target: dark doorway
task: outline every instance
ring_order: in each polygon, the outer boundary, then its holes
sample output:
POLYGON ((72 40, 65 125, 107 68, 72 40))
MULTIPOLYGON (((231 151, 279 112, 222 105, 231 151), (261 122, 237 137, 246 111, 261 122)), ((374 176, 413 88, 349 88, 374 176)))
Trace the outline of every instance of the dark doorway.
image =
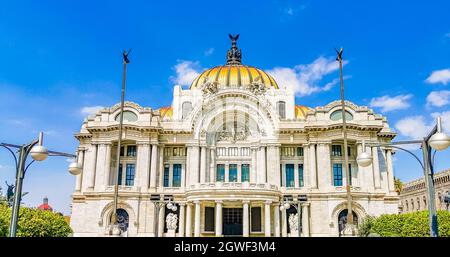
MULTIPOLYGON (((338 218, 339 232, 339 236, 342 236, 342 231, 344 230, 345 226, 347 223, 347 218, 348 210, 346 209, 344 210, 343 210, 339 213, 338 218)), ((354 225, 358 225, 358 218, 355 212, 353 211, 352 210, 353 218, 353 223, 354 225)))
POLYGON ((243 230, 242 218, 243 216, 243 209, 241 208, 223 208, 223 235, 226 236, 242 236, 243 230))

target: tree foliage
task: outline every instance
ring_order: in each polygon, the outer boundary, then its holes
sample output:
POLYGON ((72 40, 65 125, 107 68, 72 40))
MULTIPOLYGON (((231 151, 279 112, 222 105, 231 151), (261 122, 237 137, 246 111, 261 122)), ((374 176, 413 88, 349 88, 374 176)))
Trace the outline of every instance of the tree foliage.
MULTIPOLYGON (((389 214, 383 215, 371 221, 372 222, 370 230, 371 233, 375 233, 383 237, 427 237, 430 235, 428 211, 422 211, 418 212, 401 214, 389 214)), ((450 237, 450 213, 447 211, 438 211, 438 216, 439 236, 446 237, 450 237)))
MULTIPOLYGON (((62 215, 49 211, 32 208, 20 207, 17 231, 17 236, 22 237, 64 237, 69 236, 72 232, 71 228, 62 215)), ((0 236, 6 236, 9 232, 9 224, 11 213, 11 209, 4 205, 0 205, 0 236)))

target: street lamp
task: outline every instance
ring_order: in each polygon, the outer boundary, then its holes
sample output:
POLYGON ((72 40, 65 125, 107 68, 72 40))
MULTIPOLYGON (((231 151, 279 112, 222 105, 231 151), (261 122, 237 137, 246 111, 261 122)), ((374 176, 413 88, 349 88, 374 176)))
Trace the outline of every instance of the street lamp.
POLYGON ((175 202, 173 202, 173 196, 169 195, 163 196, 165 195, 152 194, 150 197, 150 201, 154 204, 156 211, 155 215, 154 216, 155 221, 154 222, 154 229, 155 237, 157 237, 159 233, 159 222, 156 221, 156 219, 159 219, 159 213, 161 209, 162 208, 166 207, 174 212, 176 212, 178 208, 177 207, 175 202))
MULTIPOLYGON (((435 204, 435 198, 433 161, 433 157, 431 155, 431 147, 436 151, 441 151, 447 149, 450 145, 450 137, 442 132, 441 118, 437 116, 437 123, 429 134, 421 140, 404 141, 400 141, 383 144, 370 144, 375 147, 386 146, 402 150, 412 155, 420 164, 423 169, 428 197, 429 220, 430 230, 430 236, 434 237, 438 237, 438 229, 437 216, 435 204), (423 156, 423 161, 421 161, 419 157, 407 149, 397 146, 408 144, 421 144, 423 156)), ((372 158, 370 154, 366 152, 364 139, 362 152, 358 155, 357 160, 358 164, 364 167, 369 166, 372 162, 372 158)))
POLYGON ((13 156, 15 161, 16 171, 16 178, 15 187, 11 217, 10 226, 9 237, 16 237, 18 217, 19 212, 22 193, 23 180, 27 170, 31 164, 35 161, 41 161, 45 160, 49 156, 61 156, 74 158, 76 156, 72 154, 64 153, 60 152, 48 151, 46 147, 43 146, 43 132, 39 132, 39 138, 34 140, 30 143, 25 145, 17 145, 6 143, 1 143, 0 145, 8 150, 13 156), (32 155, 31 156, 33 160, 26 165, 28 155, 32 155), (18 149, 18 158, 12 148, 18 149))

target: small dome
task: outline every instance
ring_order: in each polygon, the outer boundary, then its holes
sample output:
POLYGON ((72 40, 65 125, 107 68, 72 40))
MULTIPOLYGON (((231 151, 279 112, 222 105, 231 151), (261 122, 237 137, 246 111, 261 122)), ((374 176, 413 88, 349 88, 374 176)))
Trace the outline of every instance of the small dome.
POLYGON ((43 203, 37 207, 37 208, 41 210, 45 210, 52 211, 53 210, 51 206, 48 203, 48 198, 46 197, 43 199, 43 203))
POLYGON ((306 116, 307 112, 311 109, 308 107, 300 105, 296 105, 295 108, 295 118, 298 119, 302 119, 302 120, 306 119, 306 116))

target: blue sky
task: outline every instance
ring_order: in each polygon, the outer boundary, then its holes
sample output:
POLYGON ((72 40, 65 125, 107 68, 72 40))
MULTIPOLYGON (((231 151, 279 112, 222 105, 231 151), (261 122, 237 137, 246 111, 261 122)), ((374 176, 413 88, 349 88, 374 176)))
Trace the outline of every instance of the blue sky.
MULTIPOLYGON (((3 3, 0 12, 0 47, 2 54, 0 69, 0 141, 19 144, 31 141, 41 130, 45 132, 45 144, 50 150, 74 152, 78 143, 72 135, 80 129, 83 118, 98 106, 111 106, 120 100, 121 64, 121 50, 132 48, 127 76, 127 99, 153 108, 171 104, 172 88, 175 83, 185 84, 203 69, 224 63, 226 51, 229 47, 228 33, 241 33, 238 45, 243 50, 243 62, 266 70, 275 76, 279 84, 283 83, 297 91, 297 104, 315 107, 339 98, 334 51, 335 47, 344 46, 346 98, 360 105, 366 105, 387 117, 390 124, 399 134, 397 140, 416 138, 424 135, 433 123, 433 115, 443 115, 445 128, 450 128, 450 21, 448 13, 450 2, 444 1, 271 1, 156 1, 152 3, 142 1, 10 1, 3 3)), ((76 179, 67 172, 67 159, 54 157, 32 166, 26 176, 23 190, 31 193, 24 198, 25 205, 37 206, 46 195, 54 209, 70 214, 70 197, 76 179)), ((398 152, 395 156, 395 175, 406 181, 422 176, 418 164, 409 155, 398 152)), ((13 159, 6 150, 0 150, 0 185, 5 189, 4 181, 14 182, 13 159)), ((436 154, 437 170, 450 167, 450 154, 449 150, 436 154)))

